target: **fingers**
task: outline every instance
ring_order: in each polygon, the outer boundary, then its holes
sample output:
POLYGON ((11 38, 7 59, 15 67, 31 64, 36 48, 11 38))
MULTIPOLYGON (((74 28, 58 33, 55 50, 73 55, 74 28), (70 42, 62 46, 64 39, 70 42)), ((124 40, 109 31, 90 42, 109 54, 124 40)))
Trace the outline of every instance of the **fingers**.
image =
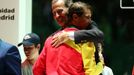
POLYGON ((54 47, 58 47, 60 45, 59 41, 60 41, 58 37, 59 36, 55 37, 52 39, 52 41, 51 45, 54 47))
POLYGON ((53 37, 52 42, 53 43, 51 43, 53 47, 57 47, 63 43, 63 38, 61 37, 63 36, 57 35, 53 37))
POLYGON ((57 47, 64 43, 65 42, 61 41, 61 39, 57 39, 52 41, 52 45, 53 47, 57 47))
POLYGON ((98 43, 98 45, 99 49, 98 47, 99 52, 98 53, 100 61, 103 62, 104 65, 104 58, 102 52, 102 47, 101 43, 98 43))
POLYGON ((100 61, 104 63, 104 58, 102 53, 99 53, 99 57, 100 61))
POLYGON ((57 47, 62 44, 66 42, 69 38, 67 37, 67 33, 63 31, 62 33, 56 34, 57 35, 53 36, 52 43, 51 43, 53 47, 57 47))
POLYGON ((56 48, 62 44, 62 42, 57 42, 59 43, 55 44, 54 48, 55 46, 56 48))

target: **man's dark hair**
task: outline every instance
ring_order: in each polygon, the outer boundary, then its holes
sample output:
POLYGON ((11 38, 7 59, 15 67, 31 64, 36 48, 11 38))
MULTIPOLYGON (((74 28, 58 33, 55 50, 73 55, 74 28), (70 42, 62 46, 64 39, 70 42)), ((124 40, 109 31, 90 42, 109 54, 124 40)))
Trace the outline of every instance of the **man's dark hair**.
MULTIPOLYGON (((71 0, 63 0, 64 4, 65 2, 65 7, 70 7, 70 5, 74 2, 71 0)), ((56 2, 60 0, 52 0, 52 4, 56 3, 56 2)))
POLYGON ((73 14, 77 14, 79 17, 83 15, 86 9, 89 9, 91 12, 92 15, 92 7, 90 5, 83 2, 78 1, 78 2, 73 3, 69 8, 68 13, 68 17, 71 21, 73 14))

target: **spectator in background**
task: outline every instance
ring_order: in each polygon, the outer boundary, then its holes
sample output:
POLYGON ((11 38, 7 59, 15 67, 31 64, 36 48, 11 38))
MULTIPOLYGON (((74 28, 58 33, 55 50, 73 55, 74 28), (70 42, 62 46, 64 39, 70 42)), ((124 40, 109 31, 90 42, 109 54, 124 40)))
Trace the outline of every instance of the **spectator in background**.
POLYGON ((109 67, 105 65, 104 64, 104 68, 102 72, 102 75, 114 75, 112 69, 109 67))
POLYGON ((39 55, 40 45, 40 38, 37 34, 33 33, 29 33, 25 35, 22 42, 17 45, 19 46, 23 44, 24 52, 27 58, 26 59, 22 64, 21 68, 22 70, 22 75, 33 75, 32 68, 32 67, 36 60, 39 55))
POLYGON ((21 58, 18 50, 15 46, 3 41, 0 39, 0 75, 21 75, 21 58))

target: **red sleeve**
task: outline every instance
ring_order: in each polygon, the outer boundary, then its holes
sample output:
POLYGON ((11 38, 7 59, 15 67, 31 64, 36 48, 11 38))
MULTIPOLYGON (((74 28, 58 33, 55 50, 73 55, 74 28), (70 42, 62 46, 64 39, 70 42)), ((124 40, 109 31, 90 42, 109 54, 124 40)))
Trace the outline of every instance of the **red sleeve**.
POLYGON ((44 45, 44 46, 41 53, 35 63, 33 67, 33 75, 46 75, 46 47, 45 46, 47 45, 44 45))

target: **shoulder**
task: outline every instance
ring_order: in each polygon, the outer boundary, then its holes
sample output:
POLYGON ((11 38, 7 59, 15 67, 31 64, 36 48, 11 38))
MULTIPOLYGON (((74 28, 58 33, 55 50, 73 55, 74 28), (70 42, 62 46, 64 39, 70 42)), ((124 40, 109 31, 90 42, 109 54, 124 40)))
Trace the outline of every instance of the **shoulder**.
POLYGON ((0 41, 0 49, 6 51, 13 47, 16 47, 14 46, 13 45, 1 40, 0 41))
POLYGON ((0 40, 0 47, 9 47, 14 46, 2 40, 0 40))
POLYGON ((4 54, 11 53, 8 55, 12 54, 11 55, 15 54, 15 56, 17 51, 17 55, 19 53, 18 50, 19 49, 15 46, 11 44, 4 41, 0 40, 0 50, 1 48, 0 54, 2 55, 6 55, 4 54))
MULTIPOLYGON (((68 28, 69 27, 65 28, 64 31, 74 31, 78 30, 78 29, 74 27, 70 28, 72 27, 68 28)), ((62 31, 63 31, 63 30, 62 30, 62 31)))
POLYGON ((96 26, 98 26, 96 22, 92 20, 91 23, 91 25, 96 26))

